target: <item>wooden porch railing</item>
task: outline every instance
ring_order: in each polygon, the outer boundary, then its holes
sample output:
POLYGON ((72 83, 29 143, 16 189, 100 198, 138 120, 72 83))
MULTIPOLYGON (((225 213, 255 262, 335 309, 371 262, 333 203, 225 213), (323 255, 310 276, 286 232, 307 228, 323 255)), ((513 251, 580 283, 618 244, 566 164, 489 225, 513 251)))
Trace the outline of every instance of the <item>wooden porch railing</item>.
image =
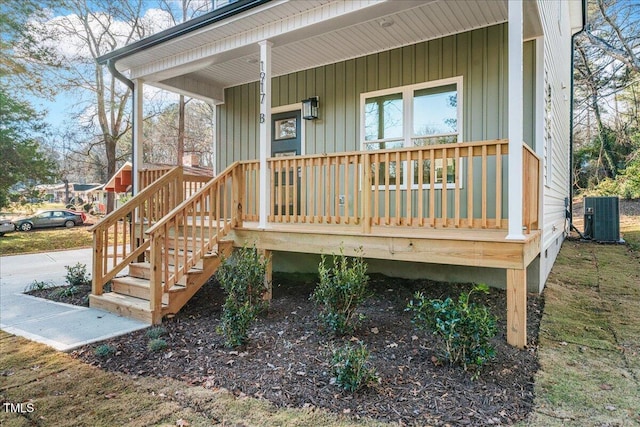
POLYGON ((235 162, 223 172, 207 183, 188 199, 183 202, 146 231, 151 248, 150 261, 153 267, 151 277, 151 295, 150 302, 152 312, 158 313, 161 308, 162 295, 181 281, 188 271, 200 261, 229 231, 233 227, 241 223, 240 200, 243 187, 241 169, 235 162))
MULTIPOLYGON (((338 153, 322 155, 273 158, 269 159, 271 178, 270 211, 269 222, 281 223, 361 224, 365 232, 370 232, 371 226, 391 226, 485 228, 506 229, 508 223, 504 214, 506 203, 502 194, 506 186, 506 163, 508 152, 508 140, 489 141, 361 152, 338 153)), ((247 189, 244 201, 246 221, 257 219, 257 178, 259 165, 256 161, 243 164, 245 174, 255 180, 256 185, 247 189)))
MULTIPOLYGON (((186 199, 198 191, 202 186, 212 179, 212 176, 191 175, 193 174, 183 173, 183 194, 186 199)), ((167 173, 172 170, 172 167, 168 167, 164 168, 155 168, 143 169, 138 172, 138 177, 140 185, 139 188, 141 190, 147 187, 167 173)))
MULTIPOLYGON (((507 180, 508 140, 496 140, 398 149, 273 158, 268 159, 270 170, 269 223, 345 224, 361 225, 364 233, 370 233, 373 226, 404 226, 432 228, 507 229, 507 180)), ((524 225, 528 232, 538 227, 538 197, 539 159, 532 150, 524 146, 524 225)), ((259 189, 259 161, 241 162, 241 173, 244 177, 243 220, 258 221, 259 189)))
POLYGON ((92 228, 94 244, 93 267, 92 271, 93 283, 92 293, 97 296, 102 294, 104 284, 113 278, 131 262, 143 255, 145 250, 149 248, 149 242, 145 234, 146 228, 162 218, 183 200, 183 178, 182 169, 175 167, 154 182, 142 190, 138 195, 110 214, 92 228))
POLYGON ((533 230, 537 230, 539 226, 540 168, 540 159, 534 151, 529 146, 523 145, 523 227, 526 227, 525 233, 529 233, 533 230))

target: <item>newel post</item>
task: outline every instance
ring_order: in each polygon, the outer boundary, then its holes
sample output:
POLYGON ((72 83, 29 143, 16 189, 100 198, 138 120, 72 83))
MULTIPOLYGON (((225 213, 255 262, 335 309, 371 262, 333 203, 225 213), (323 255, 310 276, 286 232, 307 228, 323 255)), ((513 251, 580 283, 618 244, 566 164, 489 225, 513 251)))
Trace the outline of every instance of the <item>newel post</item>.
POLYGON ((103 285, 102 280, 104 252, 104 234, 101 228, 93 230, 93 243, 94 247, 92 269, 92 295, 103 295, 103 285))
POLYGON ((233 170, 232 177, 232 206, 234 211, 233 214, 232 227, 242 227, 243 223, 243 210, 242 203, 244 199, 244 191, 245 187, 244 178, 244 171, 241 164, 237 164, 233 170))
POLYGON ((163 267, 162 256, 162 244, 161 239, 154 235, 151 235, 151 262, 152 268, 150 282, 150 307, 153 324, 160 324, 162 317, 162 309, 161 305, 162 301, 162 271, 163 267))

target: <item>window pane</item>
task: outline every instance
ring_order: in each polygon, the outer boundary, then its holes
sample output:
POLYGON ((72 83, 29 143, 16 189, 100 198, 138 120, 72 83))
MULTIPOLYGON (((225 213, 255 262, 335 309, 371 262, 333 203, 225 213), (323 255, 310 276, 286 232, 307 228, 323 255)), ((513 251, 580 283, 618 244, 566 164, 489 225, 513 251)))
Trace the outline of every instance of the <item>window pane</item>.
MULTIPOLYGON (((446 172, 443 166, 443 159, 435 159, 435 184, 443 183, 443 173, 444 175, 445 183, 455 183, 456 181, 455 177, 456 167, 456 163, 454 159, 447 159, 447 165, 446 172)), ((431 183, 431 160, 423 160, 422 168, 418 167, 421 165, 416 161, 412 161, 413 175, 413 184, 419 184, 419 174, 422 173, 423 177, 422 185, 431 183)))
MULTIPOLYGON (((378 181, 379 185, 385 185, 387 173, 389 177, 389 185, 403 185, 403 180, 404 162, 400 162, 399 167, 392 154, 387 165, 385 157, 382 153, 378 158, 377 163, 374 158, 372 158, 371 171, 371 185, 375 185, 375 176, 378 175, 378 181)), ((373 151, 383 149, 403 148, 403 140, 399 141, 390 141, 369 143, 365 144, 365 149, 373 151)))
POLYGON ((368 98, 365 102, 365 140, 368 141, 402 137, 403 133, 403 108, 402 93, 378 97, 368 98))
POLYGON ((438 136, 417 138, 413 138, 413 146, 423 146, 439 144, 443 144, 454 143, 458 142, 458 135, 442 135, 438 136))
POLYGON ((414 91, 413 110, 413 132, 415 136, 423 136, 445 134, 458 132, 457 113, 457 92, 455 84, 433 88, 428 88, 414 91))

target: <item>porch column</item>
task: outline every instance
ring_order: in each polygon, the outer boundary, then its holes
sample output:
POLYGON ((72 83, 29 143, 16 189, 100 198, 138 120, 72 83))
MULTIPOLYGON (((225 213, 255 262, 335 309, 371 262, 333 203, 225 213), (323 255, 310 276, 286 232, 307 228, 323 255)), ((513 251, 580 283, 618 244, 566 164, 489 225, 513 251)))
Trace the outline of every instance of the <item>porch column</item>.
MULTIPOLYGON (((509 0, 508 5, 508 93, 509 97, 508 128, 509 147, 508 164, 509 205, 508 209, 509 221, 508 240, 524 240, 523 225, 523 103, 523 19, 522 2, 518 0, 509 0)), ((507 269, 507 343, 522 349, 526 344, 526 266, 522 269, 507 269)))
POLYGON ((133 146, 132 161, 132 171, 133 193, 135 196, 139 191, 139 178, 138 173, 143 164, 143 81, 139 79, 134 80, 133 101, 134 108, 132 113, 133 115, 132 141, 133 146))
POLYGON ((270 133, 271 115, 271 51, 272 43, 265 40, 259 42, 260 50, 260 57, 259 84, 260 92, 259 96, 260 112, 259 118, 260 130, 260 136, 259 140, 260 146, 259 203, 259 223, 258 227, 262 229, 266 229, 268 210, 268 204, 270 199, 269 182, 269 175, 267 167, 267 159, 270 155, 271 147, 271 137, 270 133))
POLYGON ((514 240, 524 240, 523 227, 523 137, 523 19, 522 2, 518 0, 509 0, 508 5, 508 91, 509 98, 508 127, 509 148, 508 165, 509 205, 508 209, 509 221, 509 227, 507 239, 514 240))

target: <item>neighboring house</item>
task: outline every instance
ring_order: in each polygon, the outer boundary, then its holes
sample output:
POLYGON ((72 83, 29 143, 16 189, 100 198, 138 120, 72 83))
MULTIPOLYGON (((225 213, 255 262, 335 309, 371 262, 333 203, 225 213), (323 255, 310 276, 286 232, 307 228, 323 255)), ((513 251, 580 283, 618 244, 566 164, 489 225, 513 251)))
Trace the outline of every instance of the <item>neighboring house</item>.
POLYGON ((43 195, 43 198, 48 201, 55 202, 67 203, 69 200, 79 205, 81 199, 84 203, 92 201, 94 192, 101 186, 101 184, 93 183, 87 184, 71 183, 63 184, 45 185, 40 185, 36 187, 43 195))
POLYGON ((134 90, 134 170, 142 175, 142 93, 146 84, 208 101, 217 106, 215 152, 218 175, 186 203, 180 172, 170 172, 138 194, 139 200, 97 230, 92 305, 159 322, 163 314, 174 312, 196 291, 189 291, 176 302, 171 290, 200 286, 190 267, 198 265, 208 274, 217 268, 206 253, 249 242, 273 256, 274 269, 315 268, 318 254, 335 252, 342 244, 347 254, 362 245, 371 269, 392 275, 487 283, 507 287, 507 340, 520 348, 526 344, 526 290, 540 292, 566 234, 565 210, 570 186, 569 157, 572 35, 582 29, 585 4, 581 1, 445 1, 243 0, 231 4, 98 58, 134 90), (102 285, 135 260, 143 260, 130 275, 149 281, 146 293, 115 285, 114 293, 144 296, 152 302, 124 307, 102 292, 102 285), (130 217, 138 246, 109 246, 109 229, 117 220, 130 217), (107 256, 115 251, 123 262, 112 268, 107 256), (150 212, 148 205, 163 201, 158 212, 150 212))

